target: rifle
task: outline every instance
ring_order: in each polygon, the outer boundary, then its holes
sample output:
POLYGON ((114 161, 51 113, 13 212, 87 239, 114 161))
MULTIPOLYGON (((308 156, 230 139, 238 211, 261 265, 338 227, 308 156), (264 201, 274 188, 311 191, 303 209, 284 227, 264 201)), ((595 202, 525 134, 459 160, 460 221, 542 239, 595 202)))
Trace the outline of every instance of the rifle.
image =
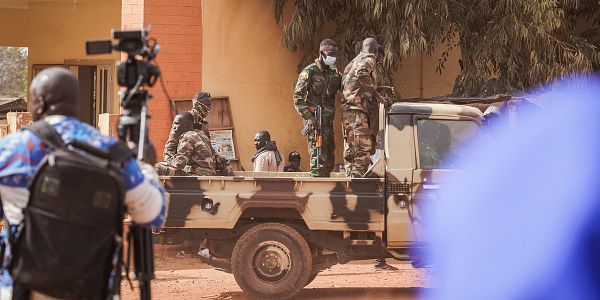
POLYGON ((315 149, 317 156, 317 167, 320 168, 322 167, 320 160, 322 143, 322 108, 321 106, 317 106, 315 113, 315 118, 317 121, 316 127, 314 131, 314 135, 316 143, 315 149))
POLYGON ((314 139, 316 143, 315 149, 317 156, 317 167, 320 168, 322 167, 320 160, 322 144, 322 123, 323 119, 322 114, 322 106, 318 105, 314 110, 314 114, 316 122, 314 129, 309 128, 308 122, 306 119, 304 122, 304 126, 301 132, 303 136, 304 135, 308 135, 310 133, 314 135, 314 139))

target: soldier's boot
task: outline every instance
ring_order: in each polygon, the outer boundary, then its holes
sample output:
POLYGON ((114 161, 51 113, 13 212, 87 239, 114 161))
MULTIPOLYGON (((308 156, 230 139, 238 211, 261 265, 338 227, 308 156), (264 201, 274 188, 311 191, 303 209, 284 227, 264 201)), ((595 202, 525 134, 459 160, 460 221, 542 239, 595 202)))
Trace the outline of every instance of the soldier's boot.
POLYGON ((376 265, 375 263, 374 267, 376 270, 380 270, 395 271, 399 269, 395 267, 388 264, 387 263, 385 258, 380 258, 376 260, 376 265))

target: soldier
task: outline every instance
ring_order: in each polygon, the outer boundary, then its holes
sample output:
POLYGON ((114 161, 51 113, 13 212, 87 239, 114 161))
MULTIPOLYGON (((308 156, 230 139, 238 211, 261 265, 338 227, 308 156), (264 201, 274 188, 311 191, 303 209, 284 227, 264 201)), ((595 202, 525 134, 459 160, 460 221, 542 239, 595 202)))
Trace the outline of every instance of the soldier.
POLYGON ((284 167, 284 172, 302 172, 300 168, 300 164, 301 158, 300 153, 296 152, 298 151, 294 151, 289 153, 288 159, 289 163, 289 166, 284 167))
MULTIPOLYGON (((201 131, 206 137, 210 138, 209 127, 208 123, 206 119, 211 109, 211 94, 204 92, 197 92, 192 99, 192 108, 190 111, 177 115, 174 119, 170 133, 164 149, 164 163, 157 164, 157 167, 178 164, 178 162, 171 162, 171 159, 178 153, 179 141, 180 137, 188 131, 195 129, 201 131), (192 121, 192 128, 186 123, 192 121), (187 130, 183 128, 189 128, 187 130)), ((233 173, 228 160, 215 154, 214 157, 217 174, 223 176, 231 176, 233 173)), ((162 175, 168 175, 164 172, 158 172, 162 175)), ((207 145, 211 145, 210 141, 207 145)))
POLYGON ((208 123, 205 119, 210 111, 211 107, 211 94, 204 92, 197 92, 192 99, 192 108, 190 111, 177 115, 174 119, 172 127, 167 141, 164 148, 164 161, 168 163, 171 158, 176 154, 179 142, 179 138, 187 131, 182 130, 182 118, 193 118, 193 128, 203 130, 206 136, 210 136, 208 129, 208 123))
POLYGON ((318 177, 328 177, 333 170, 335 161, 334 153, 335 147, 333 132, 333 121, 335 113, 335 105, 334 100, 337 92, 341 87, 341 76, 335 65, 337 50, 337 44, 332 39, 325 39, 320 44, 319 58, 313 63, 304 68, 299 75, 295 88, 293 98, 296 111, 301 115, 304 120, 306 129, 308 129, 308 141, 311 176, 318 177), (321 106, 321 122, 320 126, 321 142, 320 155, 317 154, 318 141, 315 137, 314 132, 319 124, 315 117, 316 108, 321 106))
POLYGON ((346 68, 343 80, 342 120, 344 139, 344 153, 345 167, 347 175, 351 177, 362 177, 366 172, 370 163, 370 156, 374 151, 371 128, 370 130, 369 114, 373 112, 373 106, 372 101, 376 101, 387 105, 387 102, 376 90, 393 89, 389 87, 376 87, 375 83, 377 78, 376 69, 377 61, 383 58, 377 55, 379 44, 374 38, 366 38, 363 43, 362 50, 346 68))
POLYGON ((216 175, 216 164, 215 153, 211 145, 210 140, 203 130, 194 129, 194 120, 191 115, 183 114, 178 120, 178 128, 186 132, 180 137, 177 148, 177 152, 167 161, 158 164, 157 167, 159 175, 178 176, 184 176, 188 175, 199 176, 212 176, 216 175))

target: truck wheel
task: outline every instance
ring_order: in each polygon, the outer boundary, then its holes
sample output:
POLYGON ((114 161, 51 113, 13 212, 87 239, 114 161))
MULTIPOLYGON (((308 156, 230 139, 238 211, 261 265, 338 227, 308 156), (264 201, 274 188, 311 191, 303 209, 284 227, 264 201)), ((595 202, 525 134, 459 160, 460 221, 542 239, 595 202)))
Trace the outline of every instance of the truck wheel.
POLYGON ((264 223, 253 227, 244 233, 239 239, 234 247, 231 260, 233 273, 236 281, 243 291, 255 298, 262 299, 286 299, 295 296, 305 285, 311 276, 312 268, 312 258, 309 246, 303 237, 294 229, 286 225, 278 223, 264 223))
POLYGON ((312 274, 311 274, 305 285, 306 286, 307 286, 311 283, 312 283, 319 273, 317 272, 312 274))

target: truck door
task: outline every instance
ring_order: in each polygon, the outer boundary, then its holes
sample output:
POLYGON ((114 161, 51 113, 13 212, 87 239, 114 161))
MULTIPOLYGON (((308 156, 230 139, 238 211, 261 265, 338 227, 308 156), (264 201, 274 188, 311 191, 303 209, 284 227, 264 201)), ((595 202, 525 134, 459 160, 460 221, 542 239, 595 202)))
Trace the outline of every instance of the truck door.
POLYGON ((410 209, 411 187, 413 179, 413 171, 416 164, 415 159, 414 134, 412 114, 392 114, 388 116, 386 125, 385 138, 383 138, 387 165, 386 176, 386 230, 387 246, 390 248, 396 248, 405 247, 416 241, 416 237, 410 214, 410 209))
POLYGON ((480 131, 477 123, 470 119, 455 117, 414 116, 413 123, 416 124, 414 135, 417 167, 413 172, 412 198, 410 211, 414 229, 418 241, 422 242, 427 240, 425 232, 429 223, 423 208, 444 200, 439 198, 439 190, 451 184, 454 179, 452 174, 457 172, 457 161, 466 161, 473 153, 464 145, 480 131))

